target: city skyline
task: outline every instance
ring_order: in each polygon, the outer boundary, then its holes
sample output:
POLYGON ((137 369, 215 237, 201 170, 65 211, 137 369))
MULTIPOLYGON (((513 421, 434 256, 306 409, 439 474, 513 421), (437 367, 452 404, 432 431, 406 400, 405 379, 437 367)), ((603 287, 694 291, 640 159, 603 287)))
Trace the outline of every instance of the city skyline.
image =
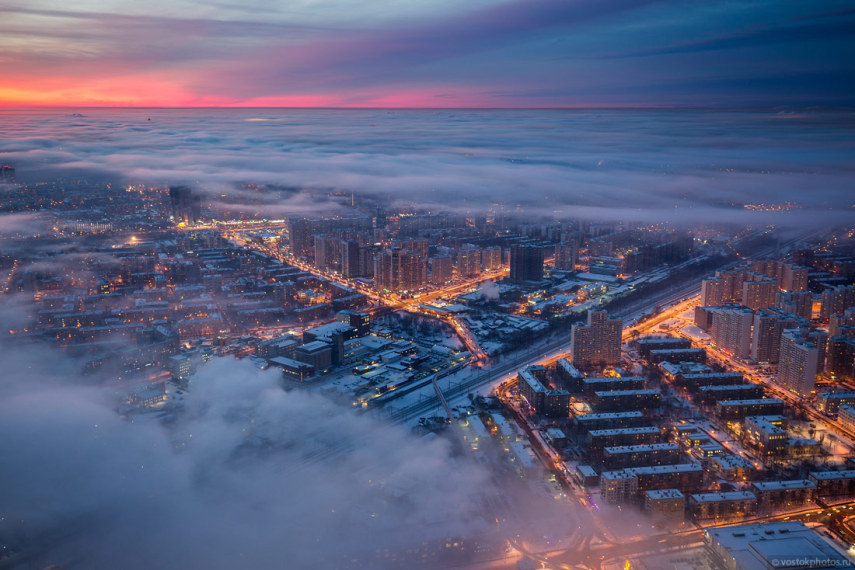
POLYGON ((479 570, 584 569, 807 570, 855 565, 855 10, 850 1, 688 0, 290 0, 0 0, 0 531, 0 568, 11 570, 279 570, 479 570))
POLYGON ((681 229, 574 218, 534 224, 525 212, 502 216, 418 212, 354 203, 343 216, 296 212, 284 219, 225 219, 216 202, 189 186, 123 186, 79 180, 19 183, 15 167, 4 167, 4 217, 37 215, 52 223, 36 232, 26 222, 3 234, 0 352, 8 369, 0 381, 0 427, 10 435, 0 446, 11 467, 3 475, 12 521, 0 521, 0 540, 12 557, 96 568, 276 566, 283 555, 300 567, 409 569, 459 566, 512 568, 524 560, 599 568, 603 559, 623 567, 650 564, 680 546, 679 556, 715 567, 740 547, 714 529, 750 516, 759 533, 776 532, 779 517, 792 519, 781 533, 798 532, 835 560, 848 561, 844 542, 855 536, 843 514, 855 507, 855 437, 850 406, 855 405, 855 230, 850 226, 785 230, 719 224, 681 229), (825 519, 830 539, 804 526, 825 519), (121 552, 98 546, 105 537, 125 544, 121 552), (226 552, 210 552, 211 540, 226 552))

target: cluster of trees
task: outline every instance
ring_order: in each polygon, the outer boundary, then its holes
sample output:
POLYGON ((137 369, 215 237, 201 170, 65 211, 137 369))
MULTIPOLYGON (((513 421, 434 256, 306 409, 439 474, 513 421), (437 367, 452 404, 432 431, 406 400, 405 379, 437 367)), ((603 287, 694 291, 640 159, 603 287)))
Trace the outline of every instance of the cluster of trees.
POLYGON ((399 331, 405 336, 416 338, 422 338, 444 336, 453 336, 454 332, 450 327, 441 321, 424 318, 420 316, 401 311, 397 311, 383 316, 380 320, 384 326, 399 331))

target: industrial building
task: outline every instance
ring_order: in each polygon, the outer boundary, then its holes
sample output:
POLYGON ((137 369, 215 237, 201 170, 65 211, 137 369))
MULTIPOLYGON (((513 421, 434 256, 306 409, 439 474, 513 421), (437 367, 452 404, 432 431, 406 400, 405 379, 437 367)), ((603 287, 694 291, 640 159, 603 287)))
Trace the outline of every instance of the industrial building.
POLYGON ((837 568, 850 567, 853 563, 846 555, 830 542, 800 521, 785 521, 709 528, 704 531, 704 541, 725 570, 773 570, 785 567, 791 570, 801 570, 809 568, 837 568), (781 561, 792 561, 783 566, 781 561))

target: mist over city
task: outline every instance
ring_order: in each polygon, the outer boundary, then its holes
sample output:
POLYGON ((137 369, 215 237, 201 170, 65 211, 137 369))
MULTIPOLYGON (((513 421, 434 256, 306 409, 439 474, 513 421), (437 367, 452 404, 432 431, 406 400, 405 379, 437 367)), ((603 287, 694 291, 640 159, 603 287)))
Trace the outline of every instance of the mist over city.
POLYGON ((545 111, 409 110, 194 110, 170 111, 151 109, 124 111, 95 109, 76 114, 54 110, 6 111, 0 150, 18 165, 22 181, 49 175, 131 184, 186 184, 223 206, 275 219, 292 213, 339 212, 351 199, 433 211, 486 212, 500 206, 510 213, 518 209, 534 219, 581 216, 589 219, 694 224, 717 222, 798 224, 821 223, 851 207, 854 115, 850 112, 766 110, 762 111, 705 111, 550 110, 545 111), (769 216, 756 210, 796 203, 801 210, 798 216, 769 216), (345 195, 337 201, 329 197, 333 192, 345 195))
POLYGON ((677 0, 512 0, 368 2, 130 0, 0 0, 0 543, 0 570, 214 569, 467 570, 753 570, 843 568, 855 565, 855 12, 845 0, 690 3, 677 0))
POLYGON ((3 409, 4 457, 15 458, 4 471, 4 483, 15 492, 4 495, 4 536, 35 548, 41 540, 51 543, 51 555, 84 567, 183 568, 275 567, 286 559, 295 566, 335 565, 373 551, 443 539, 450 532, 482 533, 485 524, 474 517, 483 493, 491 492, 486 471, 464 460, 453 462, 445 441, 424 442, 408 436, 405 430, 358 416, 317 395, 284 393, 275 374, 260 372, 255 367, 226 358, 212 364, 167 423, 116 414, 116 386, 99 386, 90 379, 69 374, 77 365, 58 353, 45 363, 43 351, 4 353, 3 409))

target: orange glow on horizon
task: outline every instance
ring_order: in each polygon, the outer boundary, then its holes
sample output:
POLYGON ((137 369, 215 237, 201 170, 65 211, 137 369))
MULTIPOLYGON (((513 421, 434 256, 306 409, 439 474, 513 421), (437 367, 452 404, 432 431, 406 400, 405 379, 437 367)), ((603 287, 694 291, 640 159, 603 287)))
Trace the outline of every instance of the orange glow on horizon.
POLYGON ((70 77, 39 80, 10 78, 0 89, 0 107, 237 107, 295 107, 300 108, 323 107, 387 107, 392 108, 425 107, 433 108, 472 107, 498 105, 497 101, 483 94, 483 89, 433 86, 418 90, 398 90, 386 93, 368 92, 350 92, 342 94, 321 94, 283 95, 243 98, 195 93, 181 83, 168 77, 144 75, 130 75, 86 80, 70 77))
POLYGON ((202 107, 270 107, 315 108, 319 107, 344 108, 449 108, 507 107, 507 102, 488 93, 496 88, 491 86, 483 87, 430 85, 419 88, 395 89, 385 92, 370 90, 336 93, 292 94, 241 98, 233 96, 198 93, 191 87, 193 77, 173 77, 169 74, 132 74, 92 78, 65 76, 47 78, 9 77, 0 88, 0 108, 25 107, 156 107, 169 108, 202 107))

